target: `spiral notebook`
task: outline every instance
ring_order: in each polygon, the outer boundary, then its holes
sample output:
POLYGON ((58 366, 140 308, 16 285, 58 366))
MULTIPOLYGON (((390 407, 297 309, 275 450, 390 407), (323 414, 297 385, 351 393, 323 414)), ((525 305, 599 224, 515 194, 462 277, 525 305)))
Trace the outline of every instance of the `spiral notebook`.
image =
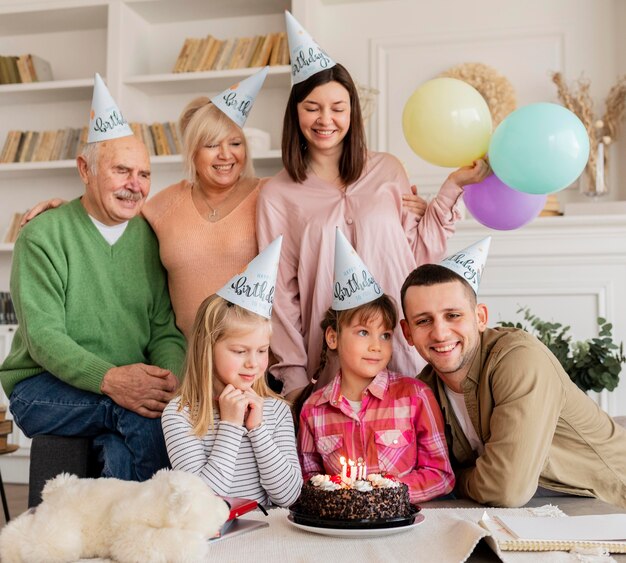
POLYGON ((479 523, 484 528, 492 534, 485 539, 495 551, 568 551, 572 549, 599 547, 611 553, 626 553, 626 514, 617 514, 555 517, 517 516, 500 515, 491 517, 485 512, 479 523))

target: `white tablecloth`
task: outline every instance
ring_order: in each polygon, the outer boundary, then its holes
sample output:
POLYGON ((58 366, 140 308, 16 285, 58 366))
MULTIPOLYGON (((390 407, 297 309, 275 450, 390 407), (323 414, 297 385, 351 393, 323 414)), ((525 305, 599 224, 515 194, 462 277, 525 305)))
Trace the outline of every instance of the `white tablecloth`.
MULTIPOLYGON (((383 537, 338 538, 320 535, 298 529, 288 521, 286 509, 272 509, 267 517, 257 512, 243 518, 267 521, 270 526, 232 537, 226 537, 210 546, 210 561, 245 563, 319 562, 328 563, 377 562, 392 563, 396 562, 457 563, 466 561, 478 543, 487 533, 478 523, 485 508, 452 509, 423 509, 424 522, 402 533, 383 537)), ((501 555, 506 563, 563 563, 579 562, 596 563, 612 561, 610 557, 588 557, 561 552, 533 553, 517 553, 509 552, 501 555)), ((512 515, 560 513, 554 506, 543 510, 527 508, 515 509, 486 509, 489 514, 497 514, 504 511, 512 515)))

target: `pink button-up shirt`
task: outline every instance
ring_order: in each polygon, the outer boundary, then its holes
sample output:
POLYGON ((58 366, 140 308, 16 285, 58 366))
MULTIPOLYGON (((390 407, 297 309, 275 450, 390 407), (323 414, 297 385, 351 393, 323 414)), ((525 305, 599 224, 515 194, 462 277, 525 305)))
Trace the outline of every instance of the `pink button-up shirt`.
POLYGON ((384 370, 375 377, 363 393, 360 413, 355 413, 347 399, 341 395, 341 374, 337 375, 328 385, 312 394, 305 403, 301 412, 298 439, 300 461, 305 480, 315 473, 337 474, 341 472, 340 456, 356 461, 361 457, 367 465, 367 473, 390 473, 408 485, 411 503, 424 501, 450 492, 454 485, 454 476, 450 463, 443 428, 443 417, 431 390, 419 380, 384 370))
MULTIPOLYGON (((399 303, 401 287, 407 275, 420 264, 440 262, 447 254, 447 239, 454 233, 454 224, 460 217, 453 209, 463 189, 448 180, 429 204, 424 216, 418 221, 415 215, 402 207, 402 194, 410 194, 410 184, 402 164, 394 157, 385 153, 369 153, 364 172, 360 178, 343 191, 310 173, 303 185, 292 181, 284 169, 268 181, 259 195, 257 206, 257 235, 260 249, 264 248, 280 234, 284 235, 272 317, 273 326, 272 351, 279 361, 271 369, 273 375, 283 382, 285 393, 306 386, 319 364, 322 342, 321 319, 332 302, 335 237, 335 227, 341 229, 384 291, 399 303)), ((407 344, 400 329, 396 327, 391 369, 409 375, 417 374, 425 364, 414 348, 407 344)), ((319 383, 327 383, 336 372, 337 364, 330 363, 319 383)))

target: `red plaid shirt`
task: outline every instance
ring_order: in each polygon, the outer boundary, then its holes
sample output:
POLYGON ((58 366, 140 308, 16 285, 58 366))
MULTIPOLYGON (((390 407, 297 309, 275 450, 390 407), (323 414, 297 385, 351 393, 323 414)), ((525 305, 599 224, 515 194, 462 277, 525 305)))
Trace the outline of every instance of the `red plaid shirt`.
POLYGON ((411 503, 423 501, 448 493, 453 489, 454 479, 443 431, 443 417, 431 390, 419 380, 383 370, 372 381, 363 393, 361 411, 356 415, 347 399, 341 395, 341 377, 340 373, 326 386, 312 394, 304 405, 301 413, 298 440, 300 460, 305 480, 318 473, 333 475, 341 473, 340 456, 356 461, 360 457, 366 461, 368 473, 390 473, 408 485, 411 503))

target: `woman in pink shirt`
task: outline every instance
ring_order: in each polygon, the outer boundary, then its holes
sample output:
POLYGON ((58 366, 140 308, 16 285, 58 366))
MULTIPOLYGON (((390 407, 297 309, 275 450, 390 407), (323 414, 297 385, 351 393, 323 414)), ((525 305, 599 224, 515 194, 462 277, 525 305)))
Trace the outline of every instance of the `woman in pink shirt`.
MULTIPOLYGON (((353 80, 343 66, 334 64, 293 85, 285 114, 282 143, 283 169, 263 187, 257 202, 257 235, 260 249, 264 248, 281 233, 284 237, 274 305, 272 351, 278 361, 269 370, 283 385, 283 393, 290 399, 306 386, 319 364, 322 338, 320 323, 331 301, 327 289, 332 283, 335 227, 339 227, 369 267, 385 292, 398 301, 401 286, 407 274, 420 264, 439 261, 446 256, 448 238, 454 233, 454 224, 459 218, 455 206, 464 185, 479 182, 489 174, 489 165, 482 159, 451 174, 421 216, 420 198, 412 192, 405 170, 398 160, 390 154, 367 151, 360 104, 353 80)), ((425 364, 396 328, 390 370, 414 375, 425 364)), ((327 384, 337 368, 329 362, 317 385, 327 384)))

